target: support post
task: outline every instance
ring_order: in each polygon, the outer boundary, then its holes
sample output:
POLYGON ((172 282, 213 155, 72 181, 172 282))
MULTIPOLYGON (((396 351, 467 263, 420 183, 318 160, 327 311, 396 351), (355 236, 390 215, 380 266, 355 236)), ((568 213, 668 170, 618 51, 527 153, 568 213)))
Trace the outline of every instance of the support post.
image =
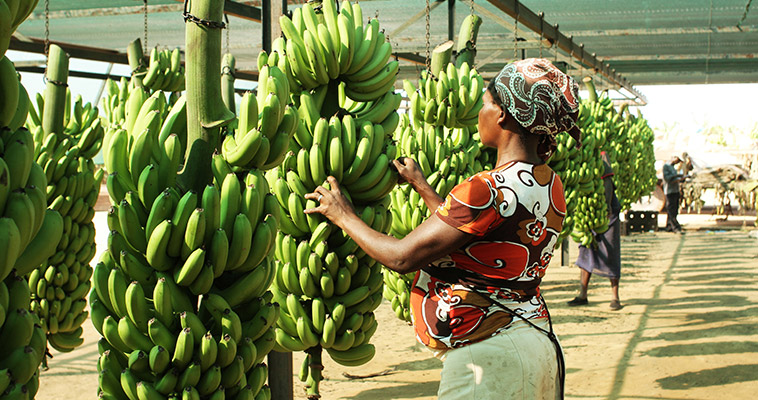
POLYGON ((294 395, 293 392, 293 368, 292 353, 283 353, 275 351, 271 351, 268 355, 268 367, 269 371, 268 378, 268 383, 271 390, 271 398, 278 400, 292 400, 294 395))
POLYGON ((272 49, 272 44, 275 39, 281 36, 281 28, 279 24, 279 18, 286 10, 286 0, 262 0, 262 42, 263 50, 270 53, 272 49))
POLYGON ((448 0, 448 40, 454 40, 455 28, 455 0, 448 0))

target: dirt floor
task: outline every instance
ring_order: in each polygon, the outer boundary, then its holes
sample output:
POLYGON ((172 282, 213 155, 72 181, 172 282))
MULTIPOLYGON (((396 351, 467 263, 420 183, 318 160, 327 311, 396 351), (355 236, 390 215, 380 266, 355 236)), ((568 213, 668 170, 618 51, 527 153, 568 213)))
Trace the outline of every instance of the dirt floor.
MULTIPOLYGON (((684 235, 660 232, 651 232, 622 237, 622 262, 621 296, 624 309, 609 311, 610 290, 607 278, 592 277, 588 306, 571 308, 564 304, 576 295, 578 271, 574 266, 560 266, 560 257, 555 258, 542 287, 555 323, 555 330, 563 344, 567 362, 566 399, 585 399, 754 399, 758 388, 758 257, 758 240, 748 234, 752 221, 739 230, 739 218, 729 230, 708 216, 684 217, 680 218, 688 232, 684 235)), ((377 356, 365 366, 348 368, 337 365, 326 357, 321 393, 323 399, 436 399, 441 363, 415 341, 411 327, 397 320, 386 302, 376 311, 380 327, 372 341, 377 347, 377 356), (350 379, 346 375, 383 374, 367 379, 350 379)), ((54 352, 47 371, 42 373, 38 400, 95 398, 97 383, 96 363, 98 334, 89 324, 85 324, 85 345, 66 355, 54 352)), ((305 399, 302 385, 295 377, 294 398, 305 399)), ((303 356, 300 352, 292 356, 296 371, 303 356)), ((576 259, 576 246, 571 246, 569 260, 576 259)), ((104 239, 104 230, 98 230, 98 238, 104 239)), ((103 213, 98 213, 99 224, 104 221, 103 213)))

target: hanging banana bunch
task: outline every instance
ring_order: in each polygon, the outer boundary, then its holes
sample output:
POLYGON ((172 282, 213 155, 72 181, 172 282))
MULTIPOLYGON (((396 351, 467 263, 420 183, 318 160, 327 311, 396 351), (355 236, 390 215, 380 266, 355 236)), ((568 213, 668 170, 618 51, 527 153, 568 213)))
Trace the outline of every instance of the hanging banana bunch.
POLYGON ((222 145, 222 157, 237 172, 243 172, 255 169, 264 171, 280 165, 288 151, 291 140, 299 124, 299 117, 296 106, 289 104, 290 92, 289 82, 283 71, 275 65, 264 65, 259 72, 257 95, 248 92, 243 95, 237 121, 237 126, 233 134, 228 134, 224 139, 222 145))
POLYGON ((147 68, 141 76, 143 85, 147 88, 153 91, 161 90, 167 92, 182 92, 185 88, 185 74, 184 67, 181 63, 181 52, 178 47, 171 50, 166 49, 160 50, 155 46, 151 51, 147 68))
POLYGON ((27 93, 20 81, 13 63, 4 55, 12 33, 36 5, 36 1, 22 1, 14 3, 11 9, 4 2, 0 8, 0 20, 7 21, 10 28, 0 33, 0 94, 0 153, 0 246, 3 250, 0 260, 0 339, 3 344, 0 349, 0 398, 33 398, 39 386, 38 370, 46 350, 45 330, 36 313, 30 311, 31 295, 28 283, 23 277, 41 264, 54 253, 63 231, 63 220, 58 212, 48 209, 46 199, 47 178, 42 168, 35 162, 34 153, 35 146, 32 134, 23 126, 30 106, 27 93))
MULTIPOLYGON (((37 5, 38 0, 18 0, 10 1, 4 1, 5 4, 0 5, 0 21, 2 21, 2 28, 0 31, 0 57, 3 57, 8 49, 11 37, 18 27, 31 13, 37 5)), ((1 123, 0 126, 8 126, 1 123)))
POLYGON ((293 11, 292 19, 284 16, 279 20, 287 40, 274 41, 274 52, 259 57, 259 64, 278 65, 293 92, 292 101, 299 118, 281 167, 267 171, 266 177, 281 217, 275 248, 276 274, 272 288, 273 300, 280 305, 280 315, 276 325, 276 349, 280 351, 305 351, 307 355, 299 376, 306 384, 308 396, 318 396, 322 365, 322 350, 326 350, 334 361, 348 366, 363 365, 375 355, 375 348, 369 342, 378 325, 373 312, 382 300, 382 266, 365 254, 354 241, 320 215, 305 215, 302 210, 316 206, 316 201, 304 200, 304 195, 325 184, 327 176, 334 176, 353 203, 364 222, 381 232, 388 232, 391 224, 388 195, 397 182, 397 174, 389 167, 397 152, 392 135, 401 119, 396 111, 402 97, 394 92, 398 63, 390 60, 391 46, 379 29, 379 21, 373 18, 364 25, 360 5, 344 1, 338 14, 332 1, 306 3, 293 11))
MULTIPOLYGON (((208 170, 218 174, 200 191, 180 187, 177 177, 187 155, 188 126, 200 121, 189 122, 189 104, 198 93, 189 91, 171 106, 162 90, 150 94, 135 85, 129 85, 122 122, 107 141, 104 156, 108 176, 106 181, 112 205, 108 215, 109 236, 108 250, 94 269, 90 304, 93 324, 103 337, 99 344, 99 391, 103 397, 138 399, 153 398, 270 398, 270 392, 265 383, 268 371, 262 361, 275 344, 274 324, 280 309, 267 290, 276 273, 270 255, 274 252, 279 208, 260 169, 241 166, 236 174, 220 152, 214 156, 208 170)), ((220 63, 209 62, 211 35, 221 35, 216 29, 198 29, 189 21, 188 35, 201 42, 189 63, 206 63, 208 75, 219 77, 220 63)), ((218 98, 204 99, 217 105, 222 103, 219 89, 218 98)), ((272 131, 278 135, 281 128, 278 121, 272 131)), ((207 79, 220 85, 220 79, 207 79)), ((221 19, 220 10, 213 20, 221 19)))
POLYGON ((418 85, 418 89, 409 81, 404 81, 404 87, 410 98, 410 107, 415 121, 427 123, 436 126, 444 126, 450 128, 459 128, 477 125, 478 113, 483 104, 484 80, 475 68, 470 68, 468 64, 464 62, 457 69, 454 63, 447 64, 446 68, 433 77, 426 70, 422 71, 418 85))
MULTIPOLYGON (((484 80, 475 68, 469 68, 469 63, 474 61, 474 42, 482 19, 472 14, 465 19, 459 34, 459 46, 470 49, 465 60, 457 59, 450 63, 453 42, 446 42, 436 48, 432 56, 431 71, 422 71, 417 89, 410 80, 404 80, 403 87, 410 100, 409 114, 404 114, 394 135, 399 147, 399 155, 412 158, 418 162, 425 177, 439 195, 445 197, 453 187, 466 178, 485 169, 491 169, 495 160, 495 152, 482 146, 477 131, 478 113, 483 104, 484 80)), ((393 236, 400 238, 405 237, 435 210, 429 210, 420 195, 407 184, 394 189, 391 195, 392 226, 390 231, 393 236)), ((401 275, 385 268, 383 296, 389 301, 397 317, 411 323, 410 306, 410 288, 415 274, 401 275)))
POLYGON ((88 103, 84 106, 79 95, 71 107, 71 92, 60 84, 66 81, 66 74, 60 71, 63 65, 67 71, 68 58, 56 46, 51 48, 48 72, 49 78, 44 96, 37 94, 38 112, 31 108, 26 124, 34 134, 35 143, 34 156, 46 175, 46 206, 63 216, 63 233, 57 245, 55 254, 29 274, 28 279, 32 296, 31 311, 38 315, 47 334, 47 341, 55 349, 64 352, 70 351, 83 343, 81 326, 88 316, 85 297, 90 288, 92 269, 89 264, 95 253, 94 205, 98 197, 103 171, 96 170, 92 157, 99 152, 104 135, 97 108, 88 103), (39 116, 60 121, 62 125, 54 126, 47 121, 43 124, 39 116), (45 112, 45 97, 51 100, 46 105, 51 108, 45 112), (65 125, 61 134, 55 131, 65 125))

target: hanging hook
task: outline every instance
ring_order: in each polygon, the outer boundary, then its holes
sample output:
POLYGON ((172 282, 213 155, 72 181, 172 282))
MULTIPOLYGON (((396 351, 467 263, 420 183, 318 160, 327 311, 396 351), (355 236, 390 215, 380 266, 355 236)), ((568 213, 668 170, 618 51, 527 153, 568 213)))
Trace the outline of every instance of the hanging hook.
POLYGON ((519 4, 518 0, 516 0, 514 6, 515 15, 514 34, 514 57, 513 55, 514 60, 518 58, 518 33, 519 11, 519 4))

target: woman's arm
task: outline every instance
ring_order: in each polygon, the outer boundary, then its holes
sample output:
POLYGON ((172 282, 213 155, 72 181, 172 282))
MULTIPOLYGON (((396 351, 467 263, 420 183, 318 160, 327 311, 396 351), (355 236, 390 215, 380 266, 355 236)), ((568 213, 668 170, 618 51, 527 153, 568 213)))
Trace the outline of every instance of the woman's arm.
POLYGON ((441 204, 443 200, 429 184, 420 169, 416 161, 407 157, 401 157, 400 159, 392 161, 400 177, 399 183, 406 182, 411 185, 416 192, 421 196, 429 210, 434 211, 441 204))
POLYGON ((315 208, 305 210, 306 213, 320 213, 327 217, 330 221, 342 229, 370 256, 393 271, 403 274, 415 271, 433 261, 451 253, 468 242, 473 236, 452 227, 433 215, 401 240, 378 232, 372 229, 360 219, 353 210, 350 204, 341 191, 336 180, 331 176, 327 179, 331 187, 331 191, 321 186, 316 188, 315 192, 307 194, 305 198, 319 201, 320 205, 315 208))

